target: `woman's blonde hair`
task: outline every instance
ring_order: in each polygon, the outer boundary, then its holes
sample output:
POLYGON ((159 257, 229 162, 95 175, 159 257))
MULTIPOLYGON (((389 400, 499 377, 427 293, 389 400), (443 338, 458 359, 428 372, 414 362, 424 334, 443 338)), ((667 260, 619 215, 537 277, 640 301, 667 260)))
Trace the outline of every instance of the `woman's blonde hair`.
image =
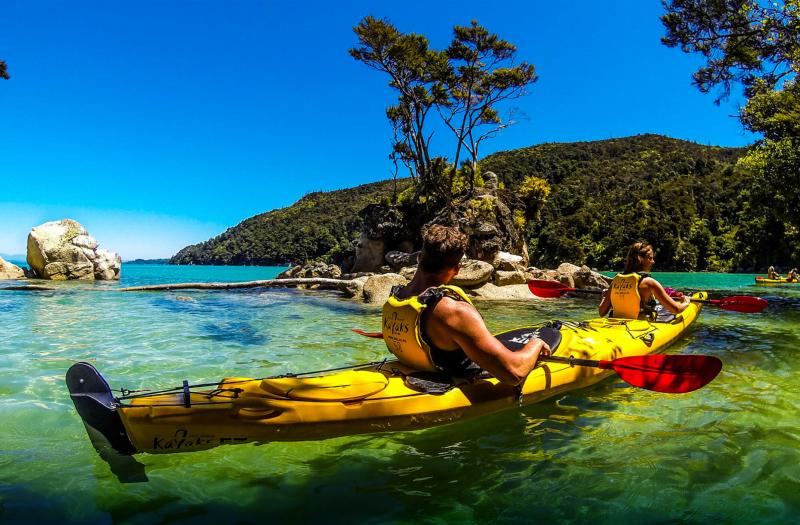
POLYGON ((638 241, 629 246, 625 262, 625 268, 623 273, 631 273, 640 271, 643 267, 642 258, 646 258, 653 254, 653 249, 651 245, 644 241, 638 241))

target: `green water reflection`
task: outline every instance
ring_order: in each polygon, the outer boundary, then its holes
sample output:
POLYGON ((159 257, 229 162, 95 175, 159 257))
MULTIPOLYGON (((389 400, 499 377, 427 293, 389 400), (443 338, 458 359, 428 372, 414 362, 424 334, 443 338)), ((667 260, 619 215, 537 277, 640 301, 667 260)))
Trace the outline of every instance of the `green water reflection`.
MULTIPOLYGON (((378 308, 357 305, 330 294, 282 290, 229 292, 120 293, 81 291, 77 285, 60 292, 0 293, 0 522, 105 523, 253 523, 279 519, 287 522, 566 523, 792 523, 800 518, 800 371, 797 361, 800 289, 761 289, 750 285, 753 277, 710 274, 660 274, 663 283, 681 289, 712 288, 721 292, 762 295, 771 301, 765 314, 749 315, 706 309, 692 332, 674 346, 671 352, 714 354, 726 364, 717 380, 695 393, 672 396, 634 389, 615 379, 529 408, 511 410, 473 421, 416 432, 344 438, 325 441, 223 447, 200 453, 136 456, 146 467, 148 483, 121 484, 93 449, 67 395, 63 377, 70 363, 81 360, 94 363, 115 387, 170 387, 185 379, 210 382, 226 375, 268 375, 383 359, 383 344, 357 337, 349 328, 378 329, 378 308)), ((549 319, 581 319, 594 315, 594 303, 584 300, 532 300, 518 303, 478 304, 493 331, 549 319)), ((157 268, 130 269, 123 284, 190 280, 157 268)), ((203 280, 241 280, 267 277, 225 268, 208 271, 203 280)))

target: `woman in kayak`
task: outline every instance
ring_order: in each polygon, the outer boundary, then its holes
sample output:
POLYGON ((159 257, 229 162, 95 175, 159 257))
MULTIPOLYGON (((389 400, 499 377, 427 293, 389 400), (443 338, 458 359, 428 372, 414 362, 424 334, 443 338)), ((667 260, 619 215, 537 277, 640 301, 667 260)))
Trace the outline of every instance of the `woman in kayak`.
POLYGON ((774 280, 781 279, 781 275, 777 273, 774 267, 775 266, 769 266, 767 274, 768 274, 767 278, 770 279, 776 279, 774 280))
POLYGON ((798 270, 797 268, 793 268, 787 275, 787 281, 790 282, 798 282, 800 279, 800 274, 798 274, 798 270))
POLYGON ((551 348, 542 340, 534 337, 518 351, 513 351, 489 332, 481 316, 464 291, 449 284, 459 271, 460 263, 467 247, 468 237, 455 228, 432 224, 423 234, 423 244, 416 273, 410 283, 403 287, 395 287, 383 308, 382 320, 384 341, 391 352, 403 363, 417 370, 440 371, 463 377, 474 371, 473 363, 505 384, 519 385, 535 367, 539 354, 548 355, 551 348))
POLYGON ((624 272, 615 276, 609 289, 604 292, 599 308, 599 316, 606 316, 611 310, 613 317, 634 319, 642 317, 654 317, 655 307, 658 303, 674 314, 681 312, 690 304, 690 297, 677 293, 678 302, 670 296, 661 284, 648 274, 655 262, 653 247, 645 242, 636 242, 628 248, 624 272))

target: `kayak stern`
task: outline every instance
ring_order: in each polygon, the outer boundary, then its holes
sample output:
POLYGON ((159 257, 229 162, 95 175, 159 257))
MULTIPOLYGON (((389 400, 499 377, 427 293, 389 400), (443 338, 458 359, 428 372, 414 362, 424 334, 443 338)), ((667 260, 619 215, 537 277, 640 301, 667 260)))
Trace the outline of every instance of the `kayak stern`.
POLYGON ((92 442, 99 451, 105 444, 97 440, 104 440, 117 452, 124 455, 131 455, 138 452, 129 438, 118 411, 119 403, 112 393, 109 385, 95 367, 88 363, 79 362, 72 365, 66 373, 66 381, 70 396, 84 424, 92 442))

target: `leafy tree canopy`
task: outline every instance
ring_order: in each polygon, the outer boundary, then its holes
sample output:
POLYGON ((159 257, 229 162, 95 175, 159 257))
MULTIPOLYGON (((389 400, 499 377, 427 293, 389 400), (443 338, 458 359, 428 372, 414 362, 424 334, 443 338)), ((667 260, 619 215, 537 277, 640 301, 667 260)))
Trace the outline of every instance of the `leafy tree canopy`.
POLYGON ((474 190, 480 144, 513 122, 501 116, 498 104, 524 95, 527 87, 536 80, 534 67, 526 62, 515 64, 516 46, 491 33, 473 20, 469 26, 454 26, 452 43, 443 51, 430 49, 427 37, 416 34, 403 34, 387 20, 365 17, 354 29, 360 45, 349 50, 353 58, 389 76, 389 85, 398 92, 397 104, 387 107, 386 114, 392 124, 394 135, 391 158, 405 165, 416 182, 419 195, 449 204, 464 151, 470 158, 465 176, 468 182, 467 187, 470 192, 474 190), (433 135, 429 118, 434 108, 455 139, 452 158, 431 158, 430 146, 433 135))
POLYGON ((742 82, 750 96, 759 83, 768 89, 775 89, 782 80, 792 78, 797 74, 800 46, 800 0, 765 1, 753 0, 662 0, 667 12, 662 18, 667 33, 661 41, 669 47, 679 47, 686 53, 698 52, 706 58, 706 64, 694 72, 694 82, 701 91, 706 93, 718 86, 722 89, 720 98, 728 97, 733 82, 742 82))
POLYGON ((662 19, 667 32, 662 42, 671 47, 679 46, 686 53, 696 52, 705 57, 707 63, 694 73, 694 83, 703 92, 710 92, 716 85, 722 89, 716 102, 730 94, 732 83, 741 81, 748 101, 740 110, 740 118, 745 128, 764 136, 740 162, 740 167, 754 177, 749 202, 756 206, 760 205, 772 210, 775 220, 787 223, 793 231, 800 229, 800 217, 797 213, 800 197, 800 92, 797 75, 800 70, 800 0, 759 1, 755 0, 664 0, 667 12, 662 19))

